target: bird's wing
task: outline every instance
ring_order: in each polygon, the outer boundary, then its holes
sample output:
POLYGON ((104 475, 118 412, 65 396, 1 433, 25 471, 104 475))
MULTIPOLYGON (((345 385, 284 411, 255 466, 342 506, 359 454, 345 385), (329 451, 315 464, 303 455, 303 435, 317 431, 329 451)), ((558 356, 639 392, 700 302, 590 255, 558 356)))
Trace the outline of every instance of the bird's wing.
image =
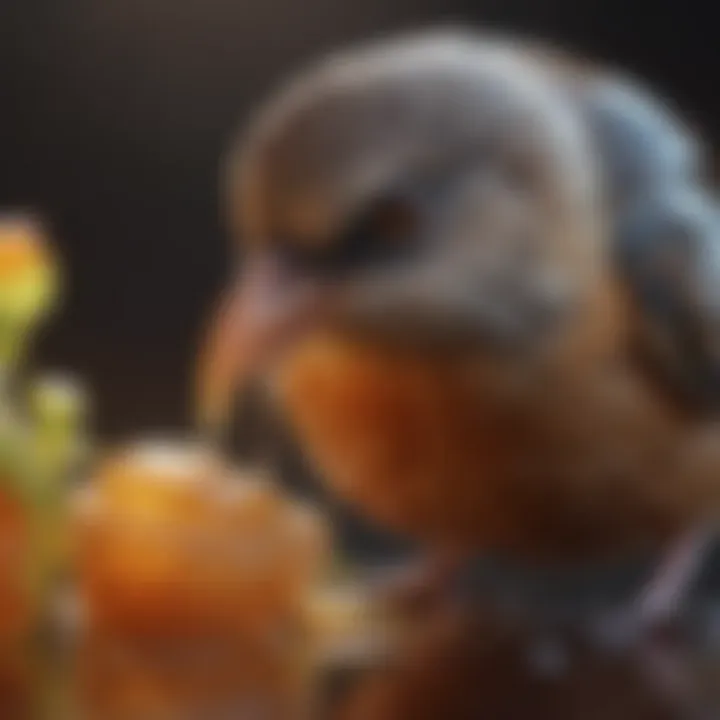
POLYGON ((692 134, 662 104, 637 87, 614 81, 599 81, 589 88, 587 107, 607 176, 608 193, 614 225, 614 254, 617 271, 629 299, 637 331, 634 339, 646 366, 660 384, 692 412, 720 412, 720 211, 716 200, 703 181, 700 150, 692 134))

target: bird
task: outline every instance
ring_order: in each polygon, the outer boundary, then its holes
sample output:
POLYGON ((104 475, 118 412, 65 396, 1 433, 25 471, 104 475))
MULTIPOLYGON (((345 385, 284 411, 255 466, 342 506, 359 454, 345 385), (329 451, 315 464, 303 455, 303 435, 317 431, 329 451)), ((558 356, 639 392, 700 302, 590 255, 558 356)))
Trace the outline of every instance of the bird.
POLYGON ((377 39, 329 54, 303 69, 261 106, 227 154, 223 203, 231 234, 239 240, 239 259, 207 333, 198 362, 198 417, 203 429, 224 427, 237 391, 260 377, 317 473, 336 496, 376 522, 447 558, 496 553, 543 563, 584 563, 675 547, 699 528, 713 528, 720 505, 720 279, 719 216, 700 137, 670 104, 640 81, 542 42, 466 29, 436 29, 377 39))

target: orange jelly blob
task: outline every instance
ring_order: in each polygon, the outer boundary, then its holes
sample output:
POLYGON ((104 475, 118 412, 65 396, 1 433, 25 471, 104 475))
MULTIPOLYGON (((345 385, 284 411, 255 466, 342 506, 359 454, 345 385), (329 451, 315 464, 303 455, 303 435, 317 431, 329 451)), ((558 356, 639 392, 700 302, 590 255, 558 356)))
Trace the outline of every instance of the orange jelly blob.
POLYGON ((107 460, 79 499, 77 547, 81 585, 93 625, 142 633, 178 635, 238 633, 256 635, 278 631, 290 624, 320 569, 327 544, 322 519, 303 510, 270 483, 249 473, 238 474, 211 454, 193 447, 156 445, 131 448, 107 460))

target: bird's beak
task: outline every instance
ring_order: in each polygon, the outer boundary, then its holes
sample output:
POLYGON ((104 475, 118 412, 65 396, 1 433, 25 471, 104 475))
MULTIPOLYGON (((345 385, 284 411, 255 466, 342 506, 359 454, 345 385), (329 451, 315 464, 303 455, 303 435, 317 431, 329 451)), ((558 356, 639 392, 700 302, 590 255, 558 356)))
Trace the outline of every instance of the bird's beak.
POLYGON ((316 325, 323 315, 324 302, 327 298, 327 289, 320 282, 297 276, 285 270, 272 258, 259 255, 248 259, 239 278, 231 284, 210 324, 209 331, 199 359, 197 410, 201 429, 215 434, 228 424, 236 394, 243 390, 254 377, 265 372, 280 355, 316 325))

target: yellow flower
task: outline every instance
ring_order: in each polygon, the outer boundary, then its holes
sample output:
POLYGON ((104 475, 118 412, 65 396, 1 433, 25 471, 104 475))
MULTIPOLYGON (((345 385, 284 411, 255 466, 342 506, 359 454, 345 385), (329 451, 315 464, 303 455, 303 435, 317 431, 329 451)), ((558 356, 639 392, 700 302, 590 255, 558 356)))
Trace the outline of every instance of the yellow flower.
POLYGON ((26 215, 12 215, 4 217, 0 216, 0 314, 6 316, 11 315, 28 321, 46 310, 57 295, 58 277, 58 267, 47 243, 45 234, 39 222, 33 217, 26 215))
POLYGON ((0 360, 7 362, 13 361, 25 341, 28 333, 34 326, 53 306, 59 294, 59 267, 47 242, 42 226, 34 217, 24 214, 0 216, 0 356, 0 360))

